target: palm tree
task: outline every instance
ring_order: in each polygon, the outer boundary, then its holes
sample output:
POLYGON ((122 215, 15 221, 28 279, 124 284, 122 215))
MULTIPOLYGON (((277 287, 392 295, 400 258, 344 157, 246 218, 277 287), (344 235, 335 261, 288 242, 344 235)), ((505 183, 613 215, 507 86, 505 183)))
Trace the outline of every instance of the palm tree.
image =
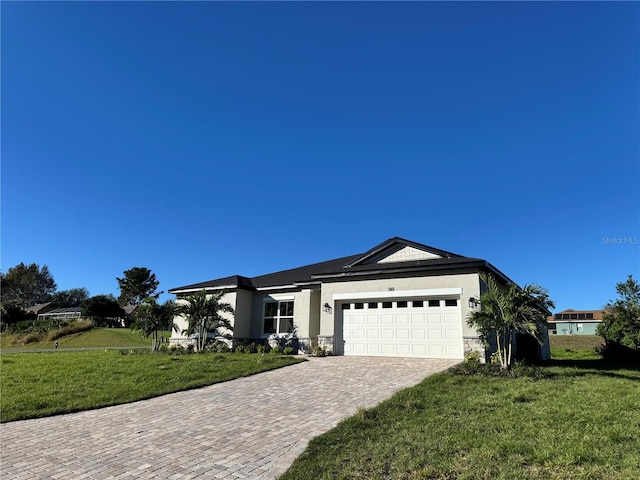
POLYGON ((494 334, 497 342, 497 351, 503 369, 510 369, 512 360, 512 347, 517 333, 533 336, 541 344, 545 341, 542 327, 546 322, 546 318, 549 309, 553 308, 554 304, 550 299, 546 289, 538 285, 532 284, 520 288, 514 282, 502 287, 497 282, 492 274, 482 278, 487 285, 487 291, 480 296, 481 309, 471 313, 467 320, 468 325, 477 329, 483 342, 488 345, 489 340, 494 334))
POLYGON ((187 321, 188 326, 181 334, 196 337, 196 345, 198 351, 202 351, 207 343, 208 333, 210 332, 228 339, 232 337, 233 328, 229 320, 222 315, 225 313, 233 314, 234 310, 230 304, 221 301, 225 291, 218 291, 208 295, 205 289, 185 297, 186 303, 179 306, 178 311, 180 315, 184 316, 187 321))
POLYGON ((151 296, 144 299, 144 301, 138 306, 134 312, 134 316, 135 320, 131 327, 135 330, 139 330, 142 336, 146 338, 152 336, 152 350, 156 350, 159 348, 158 331, 165 330, 170 330, 174 327, 173 320, 177 312, 178 308, 174 301, 170 300, 162 304, 158 303, 155 297, 151 296))

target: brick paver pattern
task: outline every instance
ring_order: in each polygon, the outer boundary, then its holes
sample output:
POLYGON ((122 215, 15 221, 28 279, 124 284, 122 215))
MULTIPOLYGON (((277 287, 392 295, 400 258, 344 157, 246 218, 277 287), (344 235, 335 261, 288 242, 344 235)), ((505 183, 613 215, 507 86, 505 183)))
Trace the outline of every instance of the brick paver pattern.
POLYGON ((428 375, 444 370, 458 362, 449 360, 360 357, 311 358, 303 363, 211 386, 124 405, 46 418, 5 423, 0 426, 0 479, 191 479, 274 479, 283 473, 306 447, 310 439, 331 429, 341 420, 352 415, 361 407, 367 408, 377 404, 399 390, 417 384, 428 375))

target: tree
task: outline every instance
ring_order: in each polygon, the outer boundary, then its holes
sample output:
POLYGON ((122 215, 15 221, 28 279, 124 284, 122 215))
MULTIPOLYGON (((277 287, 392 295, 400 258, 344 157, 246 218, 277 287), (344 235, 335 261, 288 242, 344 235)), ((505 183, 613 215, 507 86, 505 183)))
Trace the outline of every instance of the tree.
POLYGON ((51 301, 58 308, 75 307, 80 305, 89 298, 89 293, 87 289, 83 287, 79 288, 74 288, 57 292, 52 296, 51 301))
POLYGON ((174 328, 173 320, 177 312, 178 307, 173 300, 169 300, 162 304, 158 304, 156 297, 147 297, 138 307, 133 313, 134 321, 132 328, 139 331, 146 338, 152 336, 152 351, 157 350, 159 346, 158 337, 158 331, 165 330, 170 330, 174 328))
POLYGON ((57 286, 46 264, 41 267, 35 263, 28 265, 21 263, 9 269, 6 274, 0 274, 2 297, 2 302, 11 302, 25 308, 49 301, 52 295, 56 290, 57 286))
POLYGON ((520 288, 514 283, 501 287, 497 282, 492 274, 482 278, 487 285, 487 291, 480 296, 481 308, 471 313, 467 320, 468 325, 476 328, 483 342, 488 345, 491 338, 495 336, 497 347, 502 369, 510 369, 512 361, 512 347, 517 333, 533 336, 541 345, 544 340, 542 327, 545 323, 548 312, 554 305, 543 287, 533 284, 520 288))
POLYGON ((598 334, 604 338, 605 342, 603 354, 606 359, 624 360, 631 359, 640 360, 640 285, 630 274, 626 281, 615 284, 619 298, 608 303, 603 314, 603 321, 598 327, 598 334))
POLYGON ((118 324, 120 319, 124 317, 125 313, 118 303, 113 295, 110 294, 106 295, 98 295, 90 298, 85 301, 82 306, 82 315, 86 317, 92 317, 96 326, 114 326, 118 324))
POLYGON ((148 269, 144 267, 134 267, 123 272, 123 278, 116 278, 119 285, 120 293, 118 301, 122 306, 130 304, 138 306, 142 301, 148 297, 158 298, 162 292, 157 292, 158 282, 155 275, 148 269))
POLYGON ((190 295, 185 298, 186 302, 178 307, 178 313, 186 318, 188 326, 181 334, 191 336, 195 336, 197 344, 196 345, 198 351, 202 351, 207 343, 209 332, 227 338, 231 338, 233 328, 229 320, 222 315, 225 314, 233 314, 234 310, 230 304, 222 302, 221 299, 225 292, 218 291, 208 295, 205 290, 203 290, 190 295))

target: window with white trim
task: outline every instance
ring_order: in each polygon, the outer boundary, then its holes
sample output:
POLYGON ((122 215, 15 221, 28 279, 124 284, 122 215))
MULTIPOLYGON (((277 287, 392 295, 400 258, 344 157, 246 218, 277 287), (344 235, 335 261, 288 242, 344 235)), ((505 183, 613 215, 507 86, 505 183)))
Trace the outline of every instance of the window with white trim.
POLYGON ((293 319, 294 303, 293 301, 270 301, 264 303, 264 323, 263 332, 264 334, 283 333, 289 333, 293 332, 294 323, 293 319))

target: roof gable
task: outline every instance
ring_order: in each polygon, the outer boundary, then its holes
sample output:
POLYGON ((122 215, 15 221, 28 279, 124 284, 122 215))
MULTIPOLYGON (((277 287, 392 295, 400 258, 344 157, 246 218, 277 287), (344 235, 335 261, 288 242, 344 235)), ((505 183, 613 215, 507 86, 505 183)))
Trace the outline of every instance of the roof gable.
POLYGON ((352 267, 360 265, 410 262, 422 260, 429 260, 447 258, 460 258, 461 256, 453 253, 438 249, 414 242, 398 237, 394 237, 382 243, 361 255, 355 262, 351 263, 348 267, 352 267))

